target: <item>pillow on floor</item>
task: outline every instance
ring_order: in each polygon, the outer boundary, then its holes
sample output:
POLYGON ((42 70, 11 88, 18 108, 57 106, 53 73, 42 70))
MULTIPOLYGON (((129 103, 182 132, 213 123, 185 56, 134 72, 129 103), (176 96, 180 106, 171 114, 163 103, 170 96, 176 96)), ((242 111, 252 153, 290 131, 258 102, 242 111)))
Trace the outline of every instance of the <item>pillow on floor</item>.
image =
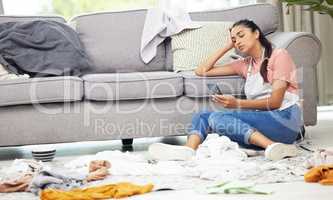
MULTIPOLYGON (((171 43, 172 47, 174 71, 179 71, 192 70, 196 68, 200 63, 204 61, 217 50, 225 46, 228 40, 229 34, 229 28, 232 26, 233 22, 223 22, 212 21, 208 22, 197 22, 203 25, 201 28, 189 30, 190 29, 185 30, 178 34, 171 37, 172 38, 171 43)), ((216 65, 222 65, 231 61, 232 60, 231 55, 234 51, 229 51, 219 60, 217 61, 216 65)))

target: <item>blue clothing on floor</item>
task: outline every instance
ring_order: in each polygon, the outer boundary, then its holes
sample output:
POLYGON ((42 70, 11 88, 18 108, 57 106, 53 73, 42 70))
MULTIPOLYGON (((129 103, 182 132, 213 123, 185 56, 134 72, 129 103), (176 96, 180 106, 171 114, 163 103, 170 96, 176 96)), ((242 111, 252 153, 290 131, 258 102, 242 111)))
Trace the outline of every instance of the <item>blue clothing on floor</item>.
POLYGON ((302 124, 301 111, 298 105, 295 104, 283 110, 262 111, 252 110, 238 110, 214 112, 205 111, 195 114, 192 119, 192 126, 190 131, 190 135, 195 134, 199 136, 202 141, 207 137, 208 132, 212 131, 221 135, 227 136, 233 141, 245 147, 255 147, 249 144, 249 138, 253 132, 258 131, 273 141, 282 143, 291 144, 295 141, 299 133, 302 124))

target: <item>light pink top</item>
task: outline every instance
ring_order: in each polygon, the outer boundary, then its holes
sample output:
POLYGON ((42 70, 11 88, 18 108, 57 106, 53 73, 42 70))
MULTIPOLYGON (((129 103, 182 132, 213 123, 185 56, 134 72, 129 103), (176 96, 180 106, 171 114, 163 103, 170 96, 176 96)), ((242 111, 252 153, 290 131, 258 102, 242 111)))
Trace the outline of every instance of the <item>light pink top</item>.
MULTIPOLYGON (((298 87, 296 71, 296 66, 288 52, 284 49, 274 49, 268 63, 267 68, 268 72, 267 73, 267 78, 269 83, 272 84, 273 80, 281 80, 285 81, 289 83, 287 88, 287 92, 288 91, 292 93, 298 94, 298 87)), ((249 63, 252 59, 250 57, 246 57, 232 62, 230 64, 235 70, 239 75, 245 78, 247 77, 247 72, 249 63)), ((254 63, 251 74, 257 73, 260 71, 261 61, 260 62, 254 63)))

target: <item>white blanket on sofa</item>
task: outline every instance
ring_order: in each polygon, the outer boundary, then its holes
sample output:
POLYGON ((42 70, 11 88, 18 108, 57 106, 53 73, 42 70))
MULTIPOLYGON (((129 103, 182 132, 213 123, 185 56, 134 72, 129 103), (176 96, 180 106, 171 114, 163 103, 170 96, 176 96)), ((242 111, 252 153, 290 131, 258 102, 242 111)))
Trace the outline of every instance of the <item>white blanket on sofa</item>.
POLYGON ((168 37, 178 33, 185 29, 191 29, 200 28, 202 25, 192 22, 188 13, 179 8, 175 8, 171 10, 167 10, 160 8, 156 7, 148 10, 147 12, 141 40, 141 47, 140 52, 141 58, 145 63, 149 63, 156 55, 158 45, 160 44, 168 37))

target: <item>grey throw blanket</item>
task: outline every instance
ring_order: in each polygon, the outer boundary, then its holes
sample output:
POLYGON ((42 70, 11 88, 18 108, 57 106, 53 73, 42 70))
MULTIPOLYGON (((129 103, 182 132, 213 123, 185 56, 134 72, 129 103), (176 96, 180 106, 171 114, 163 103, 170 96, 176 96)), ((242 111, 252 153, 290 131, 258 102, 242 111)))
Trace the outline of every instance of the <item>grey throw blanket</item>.
POLYGON ((58 75, 80 75, 82 71, 88 69, 91 65, 77 34, 72 28, 65 24, 53 21, 43 20, 35 20, 37 21, 21 22, 9 22, 0 24, 0 63, 7 67, 8 70, 14 73, 27 73, 33 76, 58 75))

